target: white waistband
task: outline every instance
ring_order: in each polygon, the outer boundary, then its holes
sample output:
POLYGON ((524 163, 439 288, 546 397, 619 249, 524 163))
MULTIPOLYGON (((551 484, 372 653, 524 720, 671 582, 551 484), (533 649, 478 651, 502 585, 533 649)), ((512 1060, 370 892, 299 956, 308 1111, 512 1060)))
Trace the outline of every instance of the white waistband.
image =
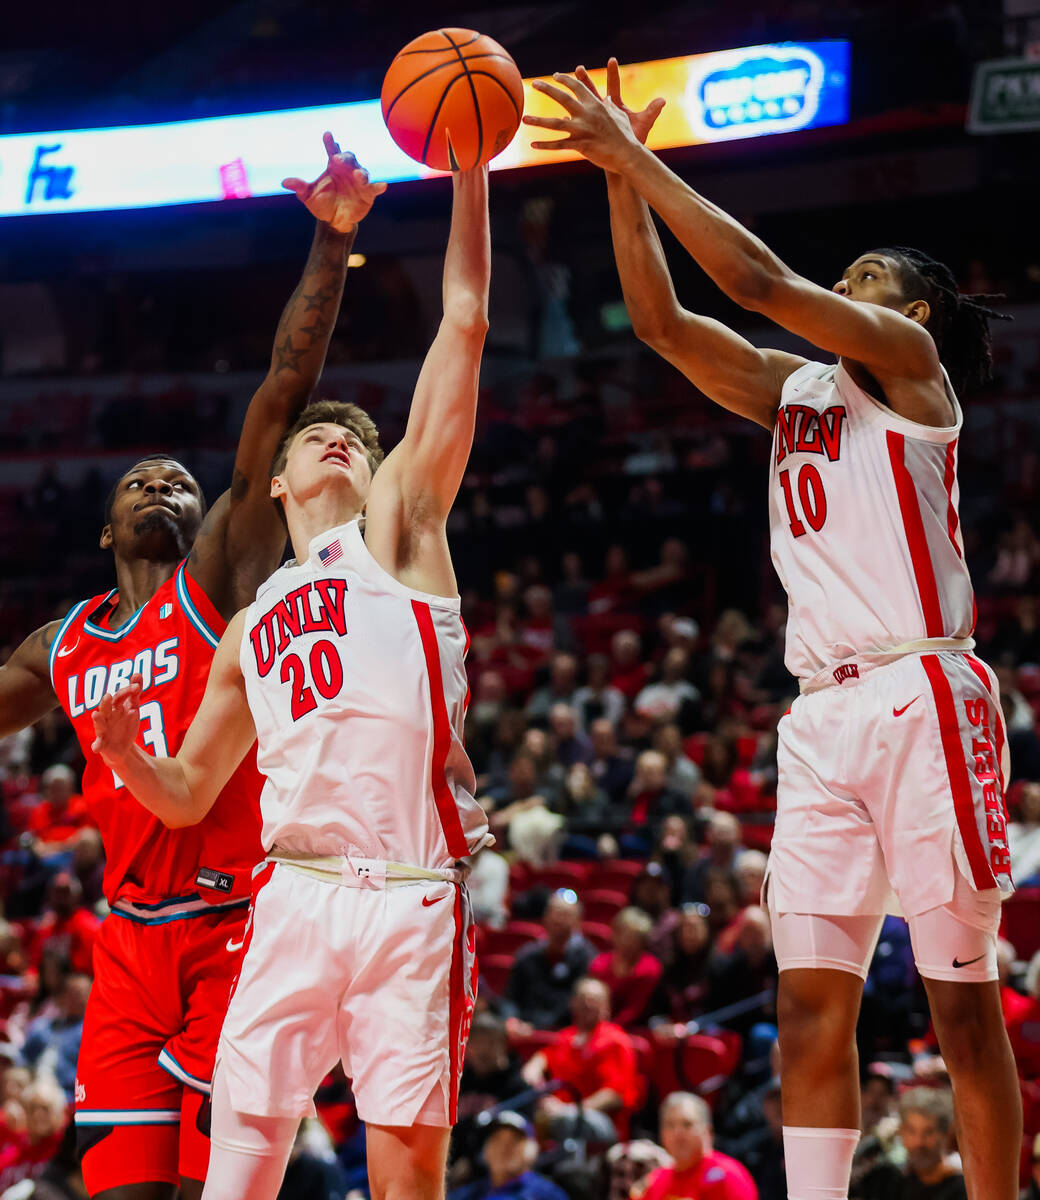
POLYGON ((969 637, 964 639, 950 638, 930 638, 907 642, 883 651, 869 652, 852 656, 831 664, 799 683, 800 692, 804 694, 861 679, 867 672, 889 664, 911 654, 950 652, 968 653, 975 648, 975 640, 969 637))
POLYGON ((425 868, 414 865, 352 856, 323 856, 299 854, 282 851, 275 847, 265 861, 285 866, 297 872, 324 882, 359 888, 393 888, 431 882, 463 883, 471 870, 468 866, 449 868, 425 868))

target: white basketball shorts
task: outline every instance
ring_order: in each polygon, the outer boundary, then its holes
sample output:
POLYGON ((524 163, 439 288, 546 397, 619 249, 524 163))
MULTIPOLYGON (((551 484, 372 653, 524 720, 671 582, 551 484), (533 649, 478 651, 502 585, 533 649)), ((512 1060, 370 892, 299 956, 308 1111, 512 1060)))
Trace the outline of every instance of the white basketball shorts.
POLYGON ((954 901, 958 874, 977 892, 1012 890, 1003 792, 1007 773, 1006 735, 994 676, 982 662, 965 652, 910 654, 881 666, 851 661, 834 672, 841 681, 799 697, 778 725, 778 809, 766 888, 771 912, 849 916, 900 912, 909 918, 954 901))
POLYGON ((243 962, 220 1037, 216 1070, 226 1074, 233 1109, 253 1115, 300 1117, 314 1113, 312 1098, 323 1077, 339 1060, 350 1079, 360 1119, 369 1123, 399 1126, 419 1124, 447 1127, 455 1122, 458 1087, 475 994, 474 930, 465 886, 437 880, 390 888, 346 886, 304 875, 285 865, 267 863, 258 876, 243 962))

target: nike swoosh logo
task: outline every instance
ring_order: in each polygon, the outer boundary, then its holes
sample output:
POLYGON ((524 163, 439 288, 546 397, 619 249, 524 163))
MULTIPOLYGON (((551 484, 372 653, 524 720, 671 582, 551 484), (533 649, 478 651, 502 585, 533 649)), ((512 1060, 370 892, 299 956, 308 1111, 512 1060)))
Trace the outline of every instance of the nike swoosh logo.
POLYGON ((244 938, 242 941, 235 943, 232 939, 228 939, 226 946, 226 950, 231 953, 241 950, 244 944, 244 938))
POLYGON ((918 699, 922 698, 919 695, 901 708, 897 709, 893 706, 893 716, 898 718, 906 712, 909 707, 918 699))
POLYGON ((985 957, 985 953, 970 960, 960 961, 955 957, 952 964, 955 969, 958 969, 979 961, 985 957))
POLYGON ((57 652, 57 657, 64 657, 73 652, 78 645, 78 638, 72 645, 60 648, 57 652))
POLYGON ((423 906, 430 906, 446 898, 445 896, 433 897, 423 896, 422 901, 423 906))

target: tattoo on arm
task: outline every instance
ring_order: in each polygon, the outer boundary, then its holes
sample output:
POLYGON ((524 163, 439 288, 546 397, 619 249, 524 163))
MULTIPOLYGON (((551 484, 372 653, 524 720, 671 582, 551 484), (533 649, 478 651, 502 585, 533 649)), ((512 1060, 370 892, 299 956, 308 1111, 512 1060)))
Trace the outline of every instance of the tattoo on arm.
POLYGON ((275 369, 275 375, 279 374, 284 370, 291 370, 300 375, 300 360, 306 352, 307 347, 295 348, 292 343, 292 335, 287 333, 283 343, 275 345, 274 352, 277 359, 277 365, 275 369))

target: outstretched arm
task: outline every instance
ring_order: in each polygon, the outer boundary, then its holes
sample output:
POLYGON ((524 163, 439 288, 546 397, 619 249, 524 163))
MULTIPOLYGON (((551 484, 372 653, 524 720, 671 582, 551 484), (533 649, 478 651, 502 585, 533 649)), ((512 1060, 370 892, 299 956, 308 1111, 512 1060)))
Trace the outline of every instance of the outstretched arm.
POLYGON ((58 701, 51 682, 49 666, 49 652, 61 622, 55 621, 42 627, 27 637, 0 669, 0 739, 31 725, 58 705, 58 701))
POLYGON ((890 378, 929 379, 938 375, 938 360, 934 342, 921 326, 896 311, 872 304, 857 303, 817 285, 797 274, 736 220, 689 187, 634 136, 626 116, 617 104, 603 99, 577 77, 557 73, 557 86, 538 81, 534 86, 557 100, 569 115, 562 118, 525 117, 524 122, 570 135, 557 141, 533 143, 540 148, 566 147, 578 151, 595 164, 623 176, 662 218, 698 264, 728 296, 743 307, 757 311, 819 347, 864 364, 890 378))
POLYGON ((487 166, 454 174, 452 219, 443 272, 443 316, 417 381, 404 436, 375 475, 368 501, 366 539, 378 561, 413 587, 442 594, 455 590, 444 526, 465 472, 473 440, 481 358, 488 325, 488 297, 490 278, 490 245, 487 166))
POLYGON ((386 185, 372 183, 352 154, 342 153, 329 133, 324 136, 329 165, 312 185, 294 178, 283 181, 319 221, 301 281, 286 305, 276 331, 269 370, 247 409, 236 453, 231 488, 218 499, 207 516, 190 556, 188 569, 225 618, 252 600, 257 586, 278 565, 285 543, 285 530, 269 497, 269 466, 282 436, 308 401, 318 381, 339 310, 350 251, 359 223, 386 185))
POLYGON ((215 652, 203 700, 175 758, 155 758, 137 743, 142 676, 133 676, 129 686, 112 695, 106 695, 92 714, 96 735, 92 749, 101 756, 139 802, 171 829, 198 823, 209 811, 219 794, 255 740, 255 730, 245 693, 245 685, 238 659, 244 621, 244 611, 233 617, 215 652))
MULTIPOLYGON (((648 206, 626 177, 610 170, 606 174, 613 246, 624 298, 636 335, 684 374, 704 394, 723 407, 772 430, 785 377, 805 362, 796 356, 757 348, 718 321, 688 312, 678 301, 658 233, 648 206)), ((664 103, 657 100, 640 113, 628 109, 621 100, 618 60, 610 58, 607 69, 607 96, 624 112, 639 143, 643 143, 664 103)), ((595 88, 583 67, 575 74, 590 90, 595 88)))

